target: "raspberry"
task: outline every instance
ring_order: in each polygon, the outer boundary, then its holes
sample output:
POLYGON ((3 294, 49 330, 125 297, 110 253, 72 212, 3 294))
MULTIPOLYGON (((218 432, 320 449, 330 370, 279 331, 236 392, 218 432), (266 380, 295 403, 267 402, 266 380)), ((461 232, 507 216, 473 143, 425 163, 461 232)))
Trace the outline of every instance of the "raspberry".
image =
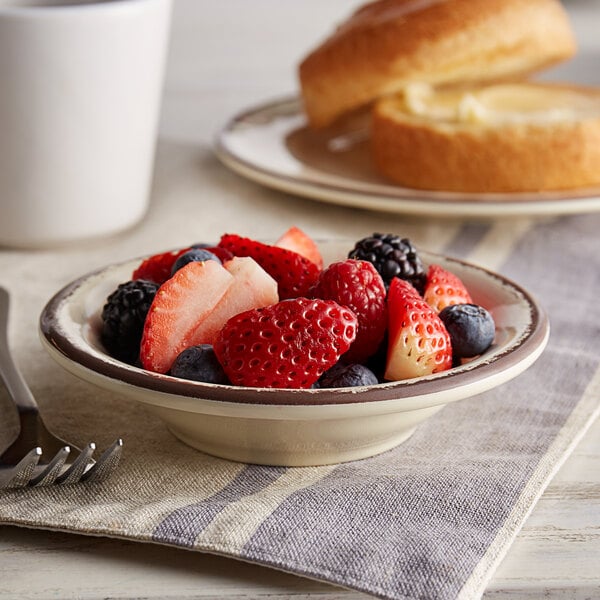
POLYGON ((298 298, 283 301, 273 305, 244 312, 233 317, 225 324, 214 345, 215 352, 226 373, 233 384, 254 387, 285 388, 308 388, 346 352, 356 337, 357 318, 351 311, 334 302, 317 299, 298 298))
POLYGON ((426 279, 424 267, 416 249, 408 238, 400 238, 398 235, 375 233, 371 236, 364 238, 356 243, 354 249, 350 251, 348 258, 368 261, 373 264, 381 276, 387 288, 395 276, 409 281, 422 295, 426 279))
POLYGON ((363 363, 376 352, 384 336, 387 325, 386 290, 382 279, 371 262, 348 259, 334 263, 322 271, 316 284, 310 292, 313 297, 334 301, 349 308, 357 316, 358 326, 356 338, 349 350, 342 358, 347 363, 363 363))

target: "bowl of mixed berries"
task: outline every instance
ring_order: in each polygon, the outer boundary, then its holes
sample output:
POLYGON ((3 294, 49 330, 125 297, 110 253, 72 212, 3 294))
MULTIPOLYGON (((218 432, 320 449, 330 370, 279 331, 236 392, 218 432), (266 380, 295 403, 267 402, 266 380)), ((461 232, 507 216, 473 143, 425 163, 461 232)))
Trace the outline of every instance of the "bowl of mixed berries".
POLYGON ((46 305, 40 319, 41 340, 57 363, 85 380, 143 403, 163 420, 176 437, 199 450, 227 459, 268 465, 301 466, 328 464, 364 458, 391 449, 409 438, 419 424, 451 402, 471 397, 508 381, 529 367, 543 351, 550 331, 544 311, 527 291, 507 278, 472 264, 417 249, 409 239, 393 234, 374 233, 359 240, 316 241, 294 226, 271 244, 226 232, 216 242, 193 245, 112 265, 79 278, 58 292, 46 305))

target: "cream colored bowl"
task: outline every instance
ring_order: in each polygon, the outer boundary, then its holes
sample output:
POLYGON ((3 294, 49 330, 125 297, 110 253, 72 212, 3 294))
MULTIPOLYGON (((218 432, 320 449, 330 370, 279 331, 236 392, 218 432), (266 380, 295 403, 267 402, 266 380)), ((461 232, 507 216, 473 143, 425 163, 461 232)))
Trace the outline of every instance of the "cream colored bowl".
MULTIPOLYGON (((545 312, 523 288, 499 275, 464 262, 422 252, 424 263, 435 262, 457 274, 467 286, 475 302, 488 308, 496 321, 496 337, 493 345, 485 354, 459 367, 428 377, 356 388, 293 390, 249 388, 193 382, 151 372, 125 364, 107 355, 99 340, 100 312, 107 296, 121 283, 128 280, 140 259, 110 266, 79 278, 61 290, 48 302, 40 317, 40 334, 44 347, 60 365, 80 378, 143 404, 162 419, 175 436, 187 444, 209 454, 242 462, 286 466, 322 465, 365 458, 391 449, 407 439, 419 424, 449 403, 479 394, 504 383, 527 369, 541 354, 548 340, 549 326, 545 312)), ((353 246, 351 242, 321 242, 320 247, 326 263, 344 258, 353 246)))

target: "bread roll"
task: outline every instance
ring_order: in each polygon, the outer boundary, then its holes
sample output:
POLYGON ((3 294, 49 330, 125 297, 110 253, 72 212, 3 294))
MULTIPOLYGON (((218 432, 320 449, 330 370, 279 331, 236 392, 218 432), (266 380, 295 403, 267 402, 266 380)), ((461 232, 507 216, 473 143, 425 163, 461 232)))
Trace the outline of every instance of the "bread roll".
POLYGON ((373 110, 371 138, 373 158, 377 169, 392 180, 404 186, 421 189, 473 192, 506 192, 551 190, 600 185, 600 89, 541 83, 514 83, 493 85, 464 90, 433 90, 424 86, 409 87, 404 95, 378 101, 373 110))
POLYGON ((577 48, 567 16, 559 0, 378 0, 362 7, 328 39, 305 58, 299 68, 300 86, 309 123, 316 127, 325 126, 342 114, 369 103, 376 98, 401 90, 410 83, 419 82, 434 85, 501 80, 505 78, 525 75, 572 56, 577 48))

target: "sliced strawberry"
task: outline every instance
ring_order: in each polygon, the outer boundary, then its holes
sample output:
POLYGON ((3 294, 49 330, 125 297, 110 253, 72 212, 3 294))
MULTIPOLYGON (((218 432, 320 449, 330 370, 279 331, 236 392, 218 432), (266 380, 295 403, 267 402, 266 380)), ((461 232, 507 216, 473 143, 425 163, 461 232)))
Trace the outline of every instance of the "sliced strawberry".
POLYGON ((311 287, 317 280, 320 270, 315 263, 295 252, 271 245, 266 244, 234 234, 224 234, 217 245, 230 251, 233 255, 243 257, 248 256, 252 258, 268 273, 277 281, 279 297, 282 300, 306 295, 311 287))
POLYGON ((383 339, 387 325, 386 289, 383 280, 371 262, 360 260, 347 259, 339 262, 333 263, 321 273, 317 282, 311 291, 311 296, 327 300, 333 300, 339 304, 347 307, 354 312, 358 320, 358 328, 356 338, 349 350, 343 355, 343 360, 348 363, 361 363, 365 361, 377 351, 383 339))
POLYGON ((277 303, 273 305, 244 312, 231 318, 222 329, 214 345, 215 352, 228 377, 234 384, 253 387, 290 388, 308 388, 346 352, 356 336, 357 320, 355 315, 348 309, 334 302, 317 299, 296 298, 277 303))
POLYGON ((389 339, 385 378, 394 381, 427 375, 449 369, 452 365, 452 350, 449 334, 437 314, 425 301, 411 284, 399 278, 394 278, 391 283, 388 295, 389 339))
POLYGON ((457 304, 472 303, 471 296, 462 281, 454 274, 444 269, 440 266, 436 264, 431 264, 428 270, 426 283, 423 296, 426 302, 438 313, 447 306, 457 304))
POLYGON ((323 268, 323 259, 317 245, 313 239, 296 226, 291 226, 273 245, 293 251, 308 259, 315 264, 321 269, 323 268))
POLYGON ((278 299, 276 281, 250 257, 234 257, 223 266, 229 271, 233 277, 232 284, 213 309, 211 313, 199 324, 195 332, 196 344, 213 344, 219 332, 229 318, 244 311, 277 303, 278 299))
POLYGON ((160 284, 164 283, 171 275, 172 267, 178 257, 191 248, 185 248, 180 250, 171 251, 154 255, 147 258, 135 269, 132 275, 132 280, 141 279, 148 280, 160 284))
POLYGON ((234 277, 217 261, 210 260, 203 262, 191 262, 179 270, 161 286, 155 296, 146 318, 141 342, 140 357, 142 365, 145 369, 162 373, 167 373, 176 357, 184 348, 201 343, 194 335, 199 326, 210 314, 232 284, 234 277))

